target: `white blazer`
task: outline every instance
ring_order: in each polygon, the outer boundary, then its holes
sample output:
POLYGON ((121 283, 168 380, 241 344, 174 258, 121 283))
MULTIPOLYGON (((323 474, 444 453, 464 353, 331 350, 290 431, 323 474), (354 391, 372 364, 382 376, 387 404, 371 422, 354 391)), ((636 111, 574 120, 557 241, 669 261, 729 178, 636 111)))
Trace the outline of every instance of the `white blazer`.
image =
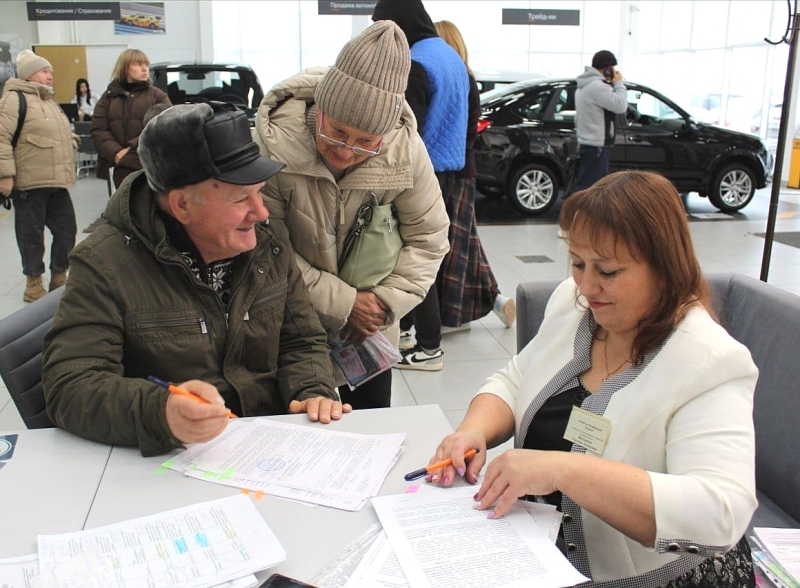
MULTIPOLYGON (((611 432, 602 457, 641 468, 649 473, 653 490, 656 521, 656 548, 646 547, 619 532, 585 510, 581 510, 584 540, 594 582, 638 576, 674 561, 684 553, 698 563, 700 559, 726 551, 742 537, 757 506, 755 491, 755 452, 752 407, 758 371, 747 348, 736 341, 701 308, 693 308, 657 354, 633 381, 615 391, 602 415, 612 421, 611 432)), ((520 421, 528 406, 562 367, 572 360, 577 330, 586 311, 575 304, 575 282, 569 278, 558 287, 547 304, 545 317, 537 336, 501 370, 486 381, 478 393, 492 393, 503 399, 515 414, 517 434, 523 438, 527 431, 520 431, 520 421)), ((612 384, 622 373, 606 382, 612 384)))

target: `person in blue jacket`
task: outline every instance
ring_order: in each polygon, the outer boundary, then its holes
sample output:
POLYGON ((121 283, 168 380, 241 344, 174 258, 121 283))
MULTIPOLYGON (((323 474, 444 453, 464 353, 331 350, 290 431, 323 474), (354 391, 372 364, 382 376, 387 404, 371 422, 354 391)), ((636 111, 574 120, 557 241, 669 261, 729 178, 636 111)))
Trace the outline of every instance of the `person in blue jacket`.
MULTIPOLYGON (((459 172, 465 167, 465 148, 467 137, 469 78, 465 64, 457 52, 438 36, 434 24, 420 0, 379 0, 373 12, 372 21, 393 20, 405 34, 410 47, 411 65, 405 97, 417 119, 419 131, 432 162, 446 204, 461 197, 465 181, 459 172)), ((409 339, 412 324, 416 330, 416 345, 404 351, 402 360, 397 364, 397 368, 431 371, 442 370, 441 325, 438 291, 434 283, 423 302, 401 320, 401 347, 403 342, 402 335, 409 339)))

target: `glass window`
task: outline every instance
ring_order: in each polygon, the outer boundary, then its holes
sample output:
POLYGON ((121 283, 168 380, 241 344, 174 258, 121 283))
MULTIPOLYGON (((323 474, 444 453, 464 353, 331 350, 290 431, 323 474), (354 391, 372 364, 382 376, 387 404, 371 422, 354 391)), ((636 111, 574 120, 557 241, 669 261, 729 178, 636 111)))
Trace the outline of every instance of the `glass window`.
POLYGON ((693 2, 690 0, 671 0, 664 5, 661 17, 661 25, 660 50, 683 49, 689 49, 690 43, 693 2))
POLYGON ((576 112, 574 96, 575 92, 575 85, 570 85, 560 90, 558 94, 557 99, 553 108, 553 112, 552 119, 556 121, 574 121, 576 112))
POLYGON ((640 122, 645 125, 649 122, 684 119, 681 115, 666 103, 654 95, 644 91, 629 89, 628 93, 629 115, 632 111, 634 114, 633 122, 640 122))
POLYGON ((635 21, 638 25, 638 30, 635 31, 640 50, 643 54, 658 51, 661 28, 661 20, 662 2, 651 1, 639 3, 638 14, 635 21))
MULTIPOLYGON (((747 43, 763 43, 765 32, 770 30, 771 11, 770 4, 759 0, 737 0, 730 3, 730 16, 728 20, 728 26, 727 45, 733 45, 747 43)), ((774 9, 775 14, 783 16, 787 13, 785 7, 782 12, 774 9)))
POLYGON ((692 48, 700 49, 724 47, 726 43, 726 27, 728 20, 728 2, 724 0, 697 0, 694 5, 692 33, 692 48))
POLYGON ((517 111, 524 119, 531 120, 541 120, 543 112, 547 105, 551 94, 548 92, 540 92, 531 99, 527 101, 519 107, 517 111))

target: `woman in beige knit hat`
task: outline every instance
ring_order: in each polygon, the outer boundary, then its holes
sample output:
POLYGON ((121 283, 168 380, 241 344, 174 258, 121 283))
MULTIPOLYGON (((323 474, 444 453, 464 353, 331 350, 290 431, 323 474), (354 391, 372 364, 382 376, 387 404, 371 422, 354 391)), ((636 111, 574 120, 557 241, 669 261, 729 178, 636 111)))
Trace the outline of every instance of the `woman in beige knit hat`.
MULTIPOLYGON (((380 329, 395 346, 399 337, 398 320, 424 298, 448 249, 447 236, 449 222, 432 165, 417 130, 416 120, 404 98, 410 65, 410 54, 404 34, 393 22, 383 21, 375 23, 345 45, 332 68, 310 68, 275 86, 266 95, 257 113, 255 135, 263 155, 288 164, 282 171, 267 182, 264 191, 271 222, 286 224, 317 315, 330 335, 339 334, 357 342, 380 329), (344 237, 356 219, 360 207, 376 198, 382 204, 393 203, 404 245, 393 272, 370 290, 357 290, 338 277, 337 265, 344 237)), ((355 388, 340 387, 341 399, 356 408, 389 407, 391 392, 391 369, 355 388)))
POLYGON ((75 180, 75 152, 78 146, 77 136, 72 133, 70 123, 54 98, 52 66, 46 59, 29 50, 21 50, 16 59, 17 78, 8 79, 0 103, 0 197, 11 196, 15 212, 15 232, 26 282, 23 298, 24 302, 31 302, 45 295, 47 291, 43 284, 45 243, 43 230, 48 227, 53 237, 50 253, 50 271, 49 291, 65 284, 69 266, 68 255, 75 243, 77 230, 75 214, 69 191, 75 180), (20 102, 26 105, 20 126, 20 102), (17 127, 20 132, 14 141, 17 127))

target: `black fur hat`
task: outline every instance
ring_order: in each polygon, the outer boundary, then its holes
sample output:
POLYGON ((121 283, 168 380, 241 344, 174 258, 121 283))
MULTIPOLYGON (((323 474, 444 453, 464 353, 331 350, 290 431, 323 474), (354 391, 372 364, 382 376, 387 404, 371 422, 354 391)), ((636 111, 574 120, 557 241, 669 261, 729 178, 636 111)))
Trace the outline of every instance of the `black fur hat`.
POLYGON ((285 165, 260 156, 258 146, 253 142, 247 117, 242 111, 230 111, 221 104, 217 108, 210 103, 174 105, 151 119, 140 135, 138 153, 150 187, 158 193, 199 183, 211 178, 235 185, 251 185, 264 181, 282 169, 285 165))

